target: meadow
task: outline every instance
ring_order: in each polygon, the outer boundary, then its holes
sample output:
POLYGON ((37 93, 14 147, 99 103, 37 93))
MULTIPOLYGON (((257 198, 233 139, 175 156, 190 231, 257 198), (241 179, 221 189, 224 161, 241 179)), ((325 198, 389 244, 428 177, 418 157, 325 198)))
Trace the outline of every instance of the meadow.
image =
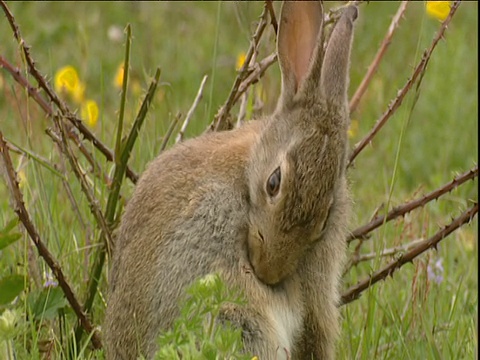
MULTIPOLYGON (((204 90, 183 136, 188 138, 203 133, 227 99, 263 9, 263 2, 8 2, 37 69, 55 89, 62 71, 76 81, 72 91, 59 91, 59 95, 93 135, 114 152, 118 145, 119 115, 124 117, 122 137, 131 129, 157 68, 162 69, 158 86, 127 165, 138 175, 163 148, 172 146, 206 75, 204 90), (125 59, 128 23, 132 30, 128 86, 123 103, 121 69, 125 59), (172 136, 166 136, 174 123, 172 136)), ((353 202, 352 232, 395 208, 440 188, 472 169, 472 181, 462 182, 441 196, 383 224, 359 239, 351 239, 341 293, 346 294, 355 284, 402 257, 421 242, 432 237, 478 203, 478 3, 462 1, 442 37, 431 53, 426 67, 387 122, 354 160, 348 170, 353 202)), ((88 318, 95 327, 101 325, 106 305, 109 261, 108 255, 100 275, 95 298, 91 298, 91 272, 103 248, 103 233, 85 187, 108 220, 108 228, 114 229, 134 188, 134 182, 125 178, 113 208, 110 197, 117 166, 80 135, 80 147, 72 137, 68 142, 84 180, 82 185, 68 160, 58 127, 62 113, 49 101, 58 116, 54 122, 5 68, 6 61, 19 69, 19 74, 36 87, 36 80, 27 70, 25 56, 3 12, 0 23, 0 130, 8 145, 25 205, 38 234, 60 266, 80 303, 92 299, 88 318)), ((478 228, 476 216, 470 223, 462 226, 378 283, 367 287, 357 299, 345 297, 342 307, 342 332, 337 350, 337 359, 471 359, 476 357, 478 292, 478 228)), ((77 327, 77 319, 51 270, 39 256, 30 237, 19 223, 5 165, 0 161, 0 266, 0 359, 53 359, 67 357, 65 347, 77 327)), ((350 146, 354 150, 398 97, 443 24, 426 11, 425 2, 409 2, 365 93, 351 115, 350 146)), ((350 96, 354 95, 385 36, 400 1, 360 3, 360 16, 356 23, 351 66, 350 96)), ((273 111, 280 90, 279 71, 276 62, 231 110, 231 122, 235 124, 240 111, 246 120, 273 111)), ((257 62, 275 52, 275 30, 268 22, 258 48, 257 62)), ((86 335, 68 356, 78 359, 102 359, 102 352, 93 350, 86 335)), ((326 8, 338 7, 343 2, 326 2, 326 8)), ((272 5, 278 15, 279 2, 272 5)))

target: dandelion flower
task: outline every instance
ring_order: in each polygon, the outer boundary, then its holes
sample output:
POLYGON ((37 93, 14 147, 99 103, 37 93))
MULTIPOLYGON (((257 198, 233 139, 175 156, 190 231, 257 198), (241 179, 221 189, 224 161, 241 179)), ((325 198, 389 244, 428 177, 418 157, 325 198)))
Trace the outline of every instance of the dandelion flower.
POLYGON ((237 56, 236 65, 236 69, 237 71, 241 69, 243 66, 245 62, 246 58, 246 54, 243 52, 242 52, 237 56))
POLYGON ((451 1, 427 1, 426 4, 426 11, 428 15, 441 21, 444 21, 448 16, 450 12, 451 6, 451 1))
POLYGON ((97 103, 93 100, 87 100, 82 104, 81 109, 81 115, 83 119, 90 127, 94 127, 96 124, 98 119, 99 111, 97 103))
POLYGON ((78 74, 76 70, 73 66, 68 65, 68 66, 63 67, 56 72, 54 81, 55 85, 55 90, 58 92, 64 92, 70 95, 77 103, 81 103, 83 100, 85 90, 85 86, 80 80, 78 74))

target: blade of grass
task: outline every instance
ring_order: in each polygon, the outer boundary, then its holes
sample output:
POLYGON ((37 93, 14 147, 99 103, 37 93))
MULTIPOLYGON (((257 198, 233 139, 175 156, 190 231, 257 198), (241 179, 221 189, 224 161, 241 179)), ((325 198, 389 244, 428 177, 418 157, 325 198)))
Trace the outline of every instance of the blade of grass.
POLYGON ((66 181, 67 180, 62 173, 55 169, 53 165, 52 165, 45 159, 25 148, 15 143, 10 140, 5 139, 11 151, 25 155, 26 157, 35 161, 42 166, 48 170, 53 174, 57 176, 61 179, 66 181))

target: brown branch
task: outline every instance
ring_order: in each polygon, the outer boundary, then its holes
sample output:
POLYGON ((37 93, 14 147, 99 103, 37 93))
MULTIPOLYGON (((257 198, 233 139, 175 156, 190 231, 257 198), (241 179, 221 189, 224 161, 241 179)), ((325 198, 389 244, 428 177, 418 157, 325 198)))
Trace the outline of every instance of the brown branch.
POLYGON ((104 217, 98 200, 92 192, 85 175, 78 162, 78 160, 70 147, 68 143, 65 125, 60 119, 54 118, 60 134, 59 136, 50 129, 46 131, 56 143, 67 158, 75 175, 80 182, 81 188, 87 199, 91 212, 105 237, 107 249, 111 249, 113 243, 112 240, 111 232, 104 217))
POLYGON ((38 250, 39 254, 45 261, 52 271, 72 308, 79 320, 81 325, 87 333, 92 334, 91 339, 93 346, 97 349, 102 347, 101 341, 98 333, 90 322, 86 315, 83 311, 81 307, 58 262, 50 252, 41 239, 35 227, 25 206, 22 194, 17 179, 17 175, 15 171, 9 153, 9 149, 0 130, 0 153, 4 161, 6 177, 13 199, 14 205, 14 210, 38 250))
POLYGON ((227 120, 230 112, 235 103, 238 99, 239 95, 238 94, 239 88, 245 78, 249 76, 252 71, 250 68, 250 62, 257 50, 260 39, 263 34, 265 29, 268 24, 267 22, 268 12, 268 1, 266 1, 258 24, 252 39, 250 46, 248 50, 242 67, 237 75, 225 104, 220 108, 209 128, 211 130, 218 131, 230 127, 227 120))
POLYGON ((419 78, 422 78, 432 54, 439 41, 444 37, 444 33, 460 4, 460 0, 457 0, 453 5, 448 16, 441 26, 433 40, 430 47, 424 51, 422 58, 414 70, 413 73, 404 86, 397 94, 396 98, 390 103, 385 113, 380 118, 372 129, 355 147, 350 156, 348 166, 350 166, 359 153, 369 144, 378 132, 401 105, 406 95, 419 78))
POLYGON ((263 59, 257 64, 254 65, 254 69, 248 76, 245 80, 243 80, 239 87, 236 95, 233 102, 237 102, 242 95, 248 88, 250 86, 258 82, 265 72, 272 64, 276 62, 277 58, 277 53, 273 53, 263 59))
POLYGON ((478 203, 476 202, 472 207, 456 218, 448 225, 420 244, 398 258, 397 260, 393 261, 383 268, 375 272, 366 279, 349 288, 341 297, 341 305, 349 303, 359 298, 361 293, 379 281, 387 278, 388 275, 393 276, 394 271, 400 268, 407 263, 412 262, 414 259, 427 250, 433 248, 437 248, 439 242, 445 238, 454 231, 463 225, 469 223, 478 212, 478 203))
POLYGON ((271 21, 271 24, 274 30, 276 36, 278 33, 278 24, 274 10, 272 0, 266 0, 265 3, 269 13, 271 21))
POLYGON ((181 113, 177 113, 177 114, 171 122, 163 139, 161 144, 159 152, 163 152, 166 148, 169 140, 177 124, 182 116, 182 114, 181 113))
POLYGON ((184 135, 184 133, 192 117, 195 110, 203 96, 203 92, 206 81, 208 77, 209 76, 205 75, 202 80, 199 89, 192 105, 187 113, 186 117, 179 132, 178 133, 176 139, 176 143, 183 141, 184 135))
MULTIPOLYGON (((55 104, 63 115, 62 117, 68 120, 73 126, 77 128, 84 138, 90 141, 105 157, 108 161, 113 162, 114 158, 112 151, 104 144, 86 127, 84 123, 71 112, 68 107, 58 96, 38 70, 35 65, 30 53, 30 49, 26 44, 25 40, 21 36, 18 25, 16 24, 15 19, 4 1, 0 0, 0 4, 12 29, 15 38, 19 44, 27 63, 28 71, 35 79, 40 87, 46 94, 49 100, 55 104)), ((129 167, 127 170, 127 176, 134 184, 138 180, 138 176, 129 167)), ((13 76, 16 81, 21 85, 25 87, 28 82, 19 80, 20 71, 15 75, 11 71, 12 69, 6 68, 13 76)), ((35 92, 39 92, 35 87, 27 87, 28 92, 38 103, 39 97, 33 96, 35 92)), ((38 104, 46 111, 49 116, 53 119, 55 115, 51 107, 49 112, 41 103, 38 104)), ((73 131, 67 127, 67 132, 73 131)))
POLYGON ((44 98, 40 94, 37 88, 33 87, 23 75, 22 77, 20 70, 15 67, 2 56, 0 54, 0 67, 5 69, 14 79, 20 86, 27 90, 28 94, 43 110, 46 114, 50 116, 53 112, 52 108, 44 98))
POLYGON ((76 144, 80 151, 91 166, 93 174, 105 184, 110 189, 112 184, 112 179, 105 173, 104 173, 102 168, 94 158, 93 154, 89 152, 85 145, 78 136, 76 132, 68 132, 68 137, 76 144))
POLYGON ((386 52, 387 49, 391 42, 394 33, 399 24, 400 20, 404 13, 409 1, 403 0, 400 5, 396 13, 393 18, 385 36, 375 56, 359 86, 350 101, 350 113, 353 113, 356 109, 370 82, 379 65, 381 60, 386 52))
POLYGON ((474 168, 455 178, 450 182, 420 198, 411 201, 407 203, 394 208, 385 216, 378 216, 368 223, 354 230, 350 235, 347 240, 349 243, 355 239, 364 239, 368 233, 381 226, 385 223, 400 216, 402 216, 416 208, 421 207, 447 193, 469 180, 471 180, 478 176, 478 166, 474 167, 474 168))

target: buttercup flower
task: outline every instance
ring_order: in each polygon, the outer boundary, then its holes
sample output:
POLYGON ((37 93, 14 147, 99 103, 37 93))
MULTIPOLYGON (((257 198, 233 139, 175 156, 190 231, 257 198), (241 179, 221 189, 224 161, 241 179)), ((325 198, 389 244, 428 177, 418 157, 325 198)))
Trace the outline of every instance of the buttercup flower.
POLYGON ((426 4, 426 10, 428 15, 441 21, 444 21, 448 16, 450 12, 451 6, 451 1, 427 1, 426 4))
POLYGON ((81 111, 81 115, 83 119, 90 127, 94 127, 96 124, 98 119, 99 111, 97 103, 93 100, 88 100, 83 103, 82 102, 81 111))
POLYGON ((85 86, 80 80, 78 74, 76 70, 73 66, 68 65, 58 70, 55 75, 55 90, 58 92, 64 92, 71 96, 75 102, 80 103, 83 101, 85 90, 85 86))

